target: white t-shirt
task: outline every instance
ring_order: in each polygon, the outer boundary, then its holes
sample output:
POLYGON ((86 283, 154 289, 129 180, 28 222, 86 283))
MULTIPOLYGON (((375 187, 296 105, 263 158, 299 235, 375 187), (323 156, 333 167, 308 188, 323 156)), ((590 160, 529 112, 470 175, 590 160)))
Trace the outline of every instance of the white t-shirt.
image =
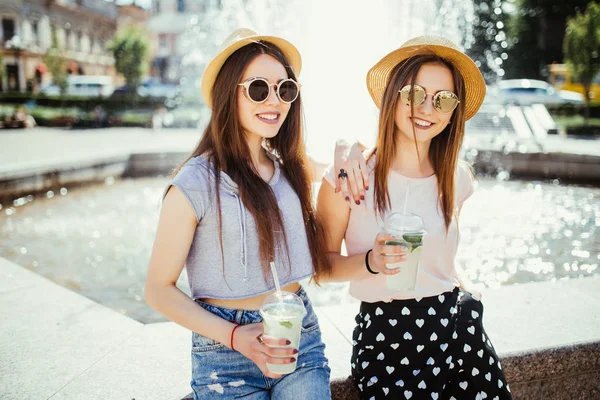
MULTIPOLYGON (((454 217, 447 234, 443 216, 438 199, 437 179, 435 175, 424 178, 409 178, 391 170, 388 175, 388 188, 392 207, 386 213, 403 212, 407 187, 409 190, 406 211, 417 215, 423 220, 427 234, 424 237, 417 283, 414 291, 395 291, 387 288, 385 274, 371 275, 366 278, 350 282, 350 294, 361 301, 370 302, 382 301, 389 302, 396 299, 408 299, 434 296, 452 290, 459 285, 454 263, 459 241, 458 223, 454 217)), ((369 184, 370 190, 365 192, 365 200, 358 206, 351 200, 349 221, 345 234, 345 244, 349 256, 364 253, 373 247, 376 235, 383 230, 384 223, 378 212, 374 211, 374 173, 375 157, 368 162, 369 184)), ((458 208, 474 191, 471 173, 466 165, 459 164, 455 177, 455 204, 458 208)), ((332 164, 324 173, 324 178, 335 188, 335 182, 332 164)))

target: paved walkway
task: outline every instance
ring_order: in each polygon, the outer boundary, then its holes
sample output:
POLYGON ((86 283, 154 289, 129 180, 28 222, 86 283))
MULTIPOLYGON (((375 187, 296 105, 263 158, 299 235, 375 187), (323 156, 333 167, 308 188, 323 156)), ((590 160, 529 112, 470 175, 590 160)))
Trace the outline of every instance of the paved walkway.
MULTIPOLYGON (((151 152, 190 152, 198 141, 202 131, 195 129, 165 129, 157 131, 140 128, 115 128, 91 130, 69 130, 46 128, 36 128, 28 130, 0 130, 0 177, 12 171, 62 164, 95 158, 107 158, 125 154, 151 152)), ((600 156, 600 140, 566 138, 557 136, 549 136, 544 143, 544 151, 549 152, 566 152, 576 154, 600 156)), ((490 135, 467 135, 466 142, 469 146, 486 149, 492 147, 493 139, 490 135)), ((322 163, 330 163, 333 159, 316 159, 322 163)))

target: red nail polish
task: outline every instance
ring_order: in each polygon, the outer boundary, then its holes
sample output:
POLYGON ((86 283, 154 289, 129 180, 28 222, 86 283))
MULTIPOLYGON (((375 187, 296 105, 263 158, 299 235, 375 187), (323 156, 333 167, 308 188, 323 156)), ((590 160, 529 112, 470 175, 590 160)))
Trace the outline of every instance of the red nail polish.
POLYGON ((350 200, 351 199, 347 196, 346 195, 345 200, 349 202, 350 200))
POLYGON ((360 201, 356 200, 355 199, 355 204, 358 205, 360 205, 360 201))
POLYGON ((365 199, 364 195, 361 195, 360 197, 363 202, 365 199))

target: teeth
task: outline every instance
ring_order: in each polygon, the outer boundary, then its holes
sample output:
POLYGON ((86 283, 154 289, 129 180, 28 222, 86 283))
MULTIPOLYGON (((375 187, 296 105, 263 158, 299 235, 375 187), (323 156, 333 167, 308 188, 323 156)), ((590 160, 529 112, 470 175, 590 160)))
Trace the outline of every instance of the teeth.
POLYGON ((264 119, 273 120, 277 119, 278 117, 278 115, 276 114, 259 114, 259 117, 264 119))
POLYGON ((432 125, 432 123, 425 121, 417 119, 415 119, 414 122, 417 125, 424 127, 428 127, 432 125))

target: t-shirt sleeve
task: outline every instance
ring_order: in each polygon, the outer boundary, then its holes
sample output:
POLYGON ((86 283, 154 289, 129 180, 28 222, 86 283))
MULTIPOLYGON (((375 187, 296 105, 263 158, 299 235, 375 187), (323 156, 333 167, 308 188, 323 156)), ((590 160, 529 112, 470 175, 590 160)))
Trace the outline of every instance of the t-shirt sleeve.
POLYGON ((333 170, 334 170, 334 164, 330 164, 325 170, 323 174, 323 179, 325 179, 331 186, 335 188, 336 184, 336 177, 333 170))
POLYGON ((457 192, 456 203, 459 208, 473 193, 475 188, 474 182, 474 178, 473 174, 469 165, 465 163, 460 163, 458 168, 457 185, 457 192))
POLYGON ((171 186, 175 186, 182 192, 189 202, 193 209, 196 216, 197 222, 200 222, 206 213, 208 201, 208 179, 206 175, 206 171, 202 171, 202 168, 194 165, 184 165, 177 174, 167 185, 163 194, 163 199, 171 186))

